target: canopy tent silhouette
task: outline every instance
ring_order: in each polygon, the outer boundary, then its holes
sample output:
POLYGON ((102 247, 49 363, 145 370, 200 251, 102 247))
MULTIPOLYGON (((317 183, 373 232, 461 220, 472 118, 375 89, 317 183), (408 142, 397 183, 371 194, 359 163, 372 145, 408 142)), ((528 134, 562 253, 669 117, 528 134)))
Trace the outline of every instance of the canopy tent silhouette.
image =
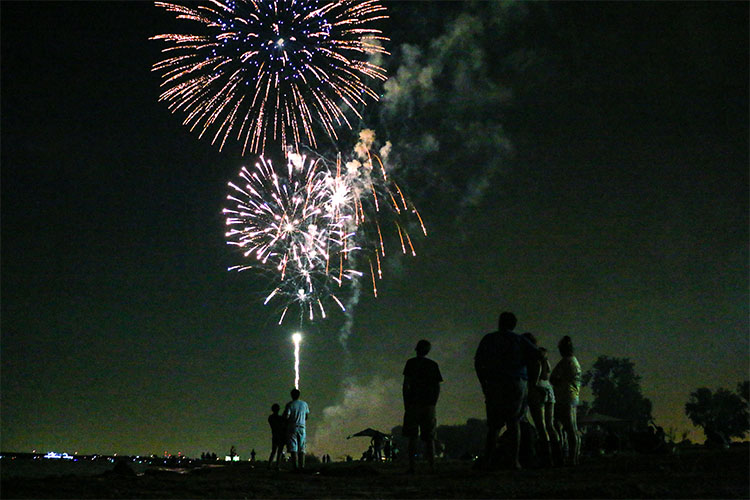
POLYGON ((346 438, 349 439, 355 437, 369 437, 373 438, 379 436, 386 438, 390 437, 390 434, 385 433, 368 427, 368 428, 351 435, 346 438))

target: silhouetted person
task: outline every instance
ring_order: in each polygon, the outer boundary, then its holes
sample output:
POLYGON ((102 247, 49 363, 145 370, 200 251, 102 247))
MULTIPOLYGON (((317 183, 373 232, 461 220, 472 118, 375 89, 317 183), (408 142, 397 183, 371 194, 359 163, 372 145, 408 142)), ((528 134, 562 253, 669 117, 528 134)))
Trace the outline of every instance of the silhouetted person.
POLYGON ((517 322, 515 315, 509 312, 504 312, 499 316, 498 331, 486 334, 480 342, 475 355, 475 369, 485 397, 488 429, 485 452, 485 466, 489 468, 493 459, 500 430, 506 425, 509 435, 509 442, 512 468, 520 469, 519 455, 520 441, 520 420, 526 409, 527 387, 527 365, 542 356, 537 348, 526 339, 513 332, 517 322))
POLYGON ((255 462, 256 453, 254 449, 254 447, 251 451, 250 456, 251 454, 251 462, 255 462))
MULTIPOLYGON (((527 366, 528 374, 528 406, 537 431, 539 442, 538 446, 541 453, 543 466, 548 466, 552 464, 553 450, 556 462, 561 462, 562 454, 560 448, 557 431, 554 424, 554 408, 555 400, 553 388, 549 380, 551 369, 546 349, 538 347, 543 358, 534 360, 527 366)), ((522 335, 537 347, 537 340, 533 334, 527 332, 522 335)))
POLYGON ((574 354, 572 341, 569 336, 565 336, 558 342, 558 348, 562 358, 557 364, 549 377, 554 389, 556 402, 555 415, 560 430, 560 440, 567 443, 568 457, 571 465, 578 465, 580 453, 580 438, 577 427, 577 407, 579 403, 580 386, 582 373, 580 365, 574 354))
POLYGON ((268 421, 272 434, 272 448, 268 463, 268 467, 271 468, 274 461, 274 456, 276 459, 276 468, 279 468, 281 459, 283 454, 283 448, 286 442, 286 431, 287 423, 284 417, 279 414, 280 406, 278 403, 274 403, 271 408, 272 414, 268 416, 268 421))
POLYGON ((376 434, 371 440, 373 448, 373 459, 377 461, 382 461, 383 436, 382 434, 376 434))
POLYGON ((425 446, 425 452, 430 468, 434 470, 434 444, 436 429, 436 404, 439 398, 440 384, 443 380, 437 363, 425 357, 430 352, 431 344, 426 340, 420 340, 415 347, 416 357, 408 359, 403 372, 404 378, 402 391, 405 410, 403 428, 403 435, 409 438, 408 452, 409 456, 409 473, 415 473, 415 461, 417 445, 417 437, 420 436, 425 446))
POLYGON ((300 399, 300 391, 296 388, 291 390, 290 394, 292 398, 286 405, 283 415, 287 422, 287 435, 288 441, 287 445, 291 456, 294 470, 304 470, 305 460, 306 428, 306 421, 309 415, 309 408, 307 403, 300 399))

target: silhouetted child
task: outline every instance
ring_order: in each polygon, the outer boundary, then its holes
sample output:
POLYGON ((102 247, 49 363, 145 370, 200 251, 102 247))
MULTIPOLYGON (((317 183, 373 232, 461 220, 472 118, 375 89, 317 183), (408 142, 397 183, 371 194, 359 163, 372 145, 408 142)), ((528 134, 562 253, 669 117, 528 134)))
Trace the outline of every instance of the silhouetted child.
POLYGON ((283 449, 286 439, 286 420, 283 416, 279 415, 280 405, 276 403, 271 406, 272 413, 268 418, 268 422, 271 428, 272 434, 272 449, 268 463, 268 467, 271 468, 274 461, 274 456, 276 459, 276 463, 275 467, 278 469, 280 465, 280 461, 283 454, 283 449))

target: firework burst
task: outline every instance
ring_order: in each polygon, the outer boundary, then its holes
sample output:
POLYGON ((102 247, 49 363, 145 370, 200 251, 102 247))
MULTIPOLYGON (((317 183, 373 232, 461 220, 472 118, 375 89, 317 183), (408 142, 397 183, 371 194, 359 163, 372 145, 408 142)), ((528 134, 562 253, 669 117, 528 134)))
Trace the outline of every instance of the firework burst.
POLYGON ((341 219, 341 224, 351 237, 359 254, 367 257, 367 266, 364 273, 370 272, 373 293, 377 298, 377 281, 383 278, 382 263, 387 254, 384 233, 391 231, 398 244, 402 254, 417 256, 408 227, 417 226, 426 237, 426 229, 417 208, 405 195, 393 178, 388 175, 382 156, 386 158, 391 147, 390 142, 380 149, 380 155, 374 152, 375 135, 372 130, 367 129, 360 131, 360 139, 354 148, 353 153, 345 157, 338 155, 334 167, 333 162, 323 160, 328 166, 331 178, 327 183, 334 187, 329 192, 330 196, 336 200, 336 217, 346 216, 341 219))
POLYGON ((262 156, 252 169, 243 167, 239 173, 240 183, 228 183, 233 192, 227 197, 234 207, 224 209, 228 229, 226 236, 228 244, 238 246, 249 263, 230 267, 229 270, 258 269, 270 275, 273 285, 263 304, 278 300, 283 303, 280 324, 292 305, 299 305, 300 321, 326 315, 327 302, 334 302, 344 311, 340 296, 349 290, 347 285, 369 273, 372 280, 373 293, 377 297, 377 280, 382 279, 381 263, 387 254, 384 234, 389 227, 394 230, 402 253, 416 255, 408 227, 418 225, 426 236, 425 229, 418 211, 388 175, 381 157, 371 151, 374 139, 373 132, 364 130, 352 156, 344 157, 339 153, 334 161, 318 156, 309 159, 294 153, 287 153, 286 167, 282 172, 262 156))
POLYGON ((226 235, 228 244, 239 247, 250 264, 231 266, 229 270, 259 269, 271 273, 276 286, 265 299, 266 304, 276 297, 285 303, 280 323, 291 304, 299 304, 301 317, 306 314, 311 321, 317 313, 325 317, 325 301, 330 298, 344 309, 333 291, 342 287, 345 282, 362 274, 347 267, 346 253, 356 250, 351 241, 352 234, 346 232, 347 215, 339 211, 332 201, 332 181, 328 171, 320 168, 320 163, 295 154, 289 154, 285 172, 278 172, 269 160, 261 158, 253 170, 243 167, 239 173, 240 183, 228 183, 233 192, 227 198, 235 206, 223 210, 228 228, 226 235))
POLYGON ((283 148, 290 144, 296 148, 303 140, 316 148, 314 124, 319 123, 327 135, 336 138, 336 126, 349 125, 343 109, 349 108, 358 116, 357 108, 379 97, 364 80, 386 80, 385 70, 367 60, 372 54, 387 54, 381 43, 387 39, 379 30, 371 27, 376 20, 385 18, 385 8, 375 0, 211 0, 205 5, 196 6, 156 1, 157 6, 175 14, 177 18, 199 24, 199 34, 162 34, 151 38, 168 42, 164 59, 153 66, 153 70, 162 73, 164 90, 159 99, 168 102, 170 111, 186 113, 184 123, 204 135, 209 129, 214 130, 212 144, 218 142, 221 150, 228 139, 235 138, 243 144, 243 156, 247 150, 261 154, 271 140, 283 148))

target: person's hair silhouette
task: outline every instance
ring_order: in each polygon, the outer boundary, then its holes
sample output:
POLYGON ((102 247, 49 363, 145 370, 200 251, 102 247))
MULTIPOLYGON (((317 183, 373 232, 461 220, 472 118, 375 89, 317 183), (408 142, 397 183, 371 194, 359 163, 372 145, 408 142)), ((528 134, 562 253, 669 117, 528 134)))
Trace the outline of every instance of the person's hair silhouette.
POLYGON ((500 314, 498 325, 500 331, 512 331, 515 327, 517 323, 517 319, 515 315, 511 312, 504 312, 500 314))

